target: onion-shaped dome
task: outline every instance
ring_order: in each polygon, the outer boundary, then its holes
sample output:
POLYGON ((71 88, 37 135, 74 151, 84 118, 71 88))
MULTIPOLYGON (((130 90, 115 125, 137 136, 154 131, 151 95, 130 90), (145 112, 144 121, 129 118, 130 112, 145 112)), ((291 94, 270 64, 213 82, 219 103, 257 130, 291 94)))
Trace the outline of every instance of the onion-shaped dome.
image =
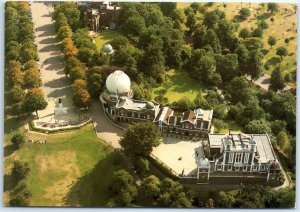
POLYGON ((106 87, 110 94, 123 94, 129 92, 131 84, 130 79, 123 71, 117 70, 116 71, 112 73, 107 77, 106 82, 106 87))
POLYGON ((154 103, 149 101, 149 102, 146 103, 146 108, 149 109, 153 109, 155 105, 154 104, 154 103))
POLYGON ((102 48, 102 52, 105 54, 112 54, 114 52, 113 47, 109 44, 105 44, 102 48))
POLYGON ((207 158, 204 158, 206 159, 200 160, 199 165, 200 168, 209 168, 209 162, 207 158))

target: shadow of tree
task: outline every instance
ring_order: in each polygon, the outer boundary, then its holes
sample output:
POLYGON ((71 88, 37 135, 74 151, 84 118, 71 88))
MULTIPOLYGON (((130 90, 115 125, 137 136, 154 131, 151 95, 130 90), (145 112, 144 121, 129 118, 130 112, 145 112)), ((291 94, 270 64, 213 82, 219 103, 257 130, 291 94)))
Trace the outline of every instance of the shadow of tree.
POLYGON ((49 97, 58 98, 66 95, 71 92, 68 90, 70 89, 69 86, 59 89, 57 89, 51 92, 48 96, 49 97))
POLYGON ((55 31, 44 31, 43 33, 38 36, 40 37, 52 36, 56 35, 55 31))
POLYGON ((4 157, 7 157, 11 155, 11 153, 12 155, 14 151, 18 149, 12 144, 10 145, 8 145, 4 147, 4 157))
POLYGON ((56 51, 60 50, 60 44, 52 44, 47 46, 46 46, 40 49, 39 51, 41 52, 45 52, 56 51))
POLYGON ((58 78, 60 79, 56 79, 45 83, 44 85, 45 87, 56 88, 61 88, 63 84, 64 85, 65 85, 69 84, 69 80, 66 78, 58 78))
POLYGON ((42 44, 49 44, 56 43, 57 42, 56 38, 48 37, 50 38, 46 38, 40 41, 39 43, 42 44))
POLYGON ((122 168, 119 165, 117 160, 118 156, 116 152, 111 152, 108 156, 101 160, 95 165, 94 169, 86 173, 81 177, 76 180, 78 181, 73 184, 69 185, 71 187, 70 190, 64 198, 63 201, 65 206, 72 206, 95 207, 106 207, 107 202, 110 198, 110 194, 109 185, 112 179, 112 173, 122 168))
POLYGON ((4 192, 11 191, 15 188, 18 182, 16 182, 16 181, 10 173, 10 175, 6 175, 5 173, 4 177, 3 186, 3 190, 4 192))
POLYGON ((46 24, 37 28, 37 31, 47 31, 52 28, 52 24, 46 24))
POLYGON ((4 133, 10 133, 12 131, 16 130, 24 125, 24 123, 25 119, 21 119, 16 117, 11 117, 13 118, 9 118, 4 121, 4 133))

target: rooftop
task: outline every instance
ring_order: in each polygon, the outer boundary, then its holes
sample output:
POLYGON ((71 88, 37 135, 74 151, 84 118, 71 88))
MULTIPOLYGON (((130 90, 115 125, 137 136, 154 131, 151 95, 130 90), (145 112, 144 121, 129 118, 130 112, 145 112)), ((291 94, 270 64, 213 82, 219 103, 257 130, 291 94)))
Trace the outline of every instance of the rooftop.
POLYGON ((133 110, 137 111, 148 110, 154 110, 154 111, 158 108, 159 104, 155 103, 154 106, 154 108, 149 109, 149 106, 147 109, 147 101, 144 101, 134 100, 127 97, 121 97, 117 103, 115 107, 118 108, 123 108, 127 110, 133 110))

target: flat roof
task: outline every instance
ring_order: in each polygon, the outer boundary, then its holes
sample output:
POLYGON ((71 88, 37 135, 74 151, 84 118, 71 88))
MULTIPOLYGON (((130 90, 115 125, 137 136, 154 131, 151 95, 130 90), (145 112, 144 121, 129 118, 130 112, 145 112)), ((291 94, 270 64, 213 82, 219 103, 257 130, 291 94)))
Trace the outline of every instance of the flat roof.
POLYGON ((225 134, 209 134, 209 139, 210 147, 212 148, 216 148, 216 147, 220 148, 222 144, 222 139, 224 138, 225 134))
POLYGON ((259 162, 263 163, 267 163, 270 160, 274 160, 275 158, 274 152, 273 152, 271 144, 269 138, 266 134, 257 134, 253 135, 253 138, 256 142, 257 150, 260 157, 259 158, 259 162))

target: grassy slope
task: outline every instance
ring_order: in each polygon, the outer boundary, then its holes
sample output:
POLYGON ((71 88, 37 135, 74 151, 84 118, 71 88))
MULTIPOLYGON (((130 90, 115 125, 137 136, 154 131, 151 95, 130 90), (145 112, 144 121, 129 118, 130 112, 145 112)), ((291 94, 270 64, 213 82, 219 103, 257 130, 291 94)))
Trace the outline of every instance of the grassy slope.
POLYGON ((101 32, 96 35, 96 43, 97 49, 102 49, 103 45, 118 36, 118 31, 106 30, 108 31, 105 31, 101 32))
MULTIPOLYGON (((114 164, 115 155, 111 149, 101 142, 95 135, 92 125, 88 125, 79 130, 58 135, 40 136, 42 135, 28 135, 28 138, 37 140, 41 139, 45 139, 49 142, 45 145, 26 143, 22 148, 9 154, 6 154, 5 161, 5 179, 6 189, 4 202, 7 204, 8 200, 8 191, 13 189, 10 173, 11 165, 14 159, 20 159, 24 162, 28 162, 31 171, 26 180, 26 182, 33 195, 31 199, 30 205, 35 206, 53 206, 70 205, 74 206, 78 205, 83 206, 105 206, 108 200, 108 188, 111 178, 112 172, 120 168, 120 167, 114 164)), ((5 134, 6 145, 8 145, 10 134, 5 134)))
MULTIPOLYGON (((280 3, 279 6, 279 10, 274 17, 274 22, 272 23, 269 16, 265 21, 269 24, 269 28, 264 30, 263 41, 265 50, 266 49, 270 51, 266 56, 264 62, 268 60, 273 57, 277 57, 276 54, 276 49, 280 46, 285 46, 287 49, 290 55, 284 58, 281 64, 281 66, 286 74, 296 70, 296 14, 294 14, 294 4, 280 3), (274 36, 277 40, 276 44, 271 50, 267 41, 270 36, 274 36), (284 42, 285 38, 292 38, 287 46, 284 42), (284 10, 287 9, 287 11, 284 10)), ((225 12, 227 18, 231 20, 238 15, 239 11, 242 7, 246 7, 250 9, 252 15, 246 20, 240 22, 240 29, 247 27, 248 29, 252 29, 256 28, 259 22, 255 17, 266 13, 267 9, 267 4, 262 7, 257 3, 226 3, 226 8, 223 7, 223 3, 216 3, 210 8, 213 9, 219 8, 218 9, 225 12)), ((177 4, 177 8, 182 9, 187 7, 192 3, 183 2, 177 4)), ((271 69, 266 71, 270 75, 275 67, 271 67, 271 69)))
MULTIPOLYGON (((201 86, 197 81, 190 77, 188 73, 183 71, 171 69, 167 73, 167 77, 168 75, 169 79, 166 83, 170 86, 164 96, 168 98, 169 103, 176 101, 185 96, 193 100, 201 89, 202 91, 203 89, 201 86)), ((163 85, 152 90, 152 96, 153 100, 156 96, 158 96, 160 92, 164 89, 163 85)))

